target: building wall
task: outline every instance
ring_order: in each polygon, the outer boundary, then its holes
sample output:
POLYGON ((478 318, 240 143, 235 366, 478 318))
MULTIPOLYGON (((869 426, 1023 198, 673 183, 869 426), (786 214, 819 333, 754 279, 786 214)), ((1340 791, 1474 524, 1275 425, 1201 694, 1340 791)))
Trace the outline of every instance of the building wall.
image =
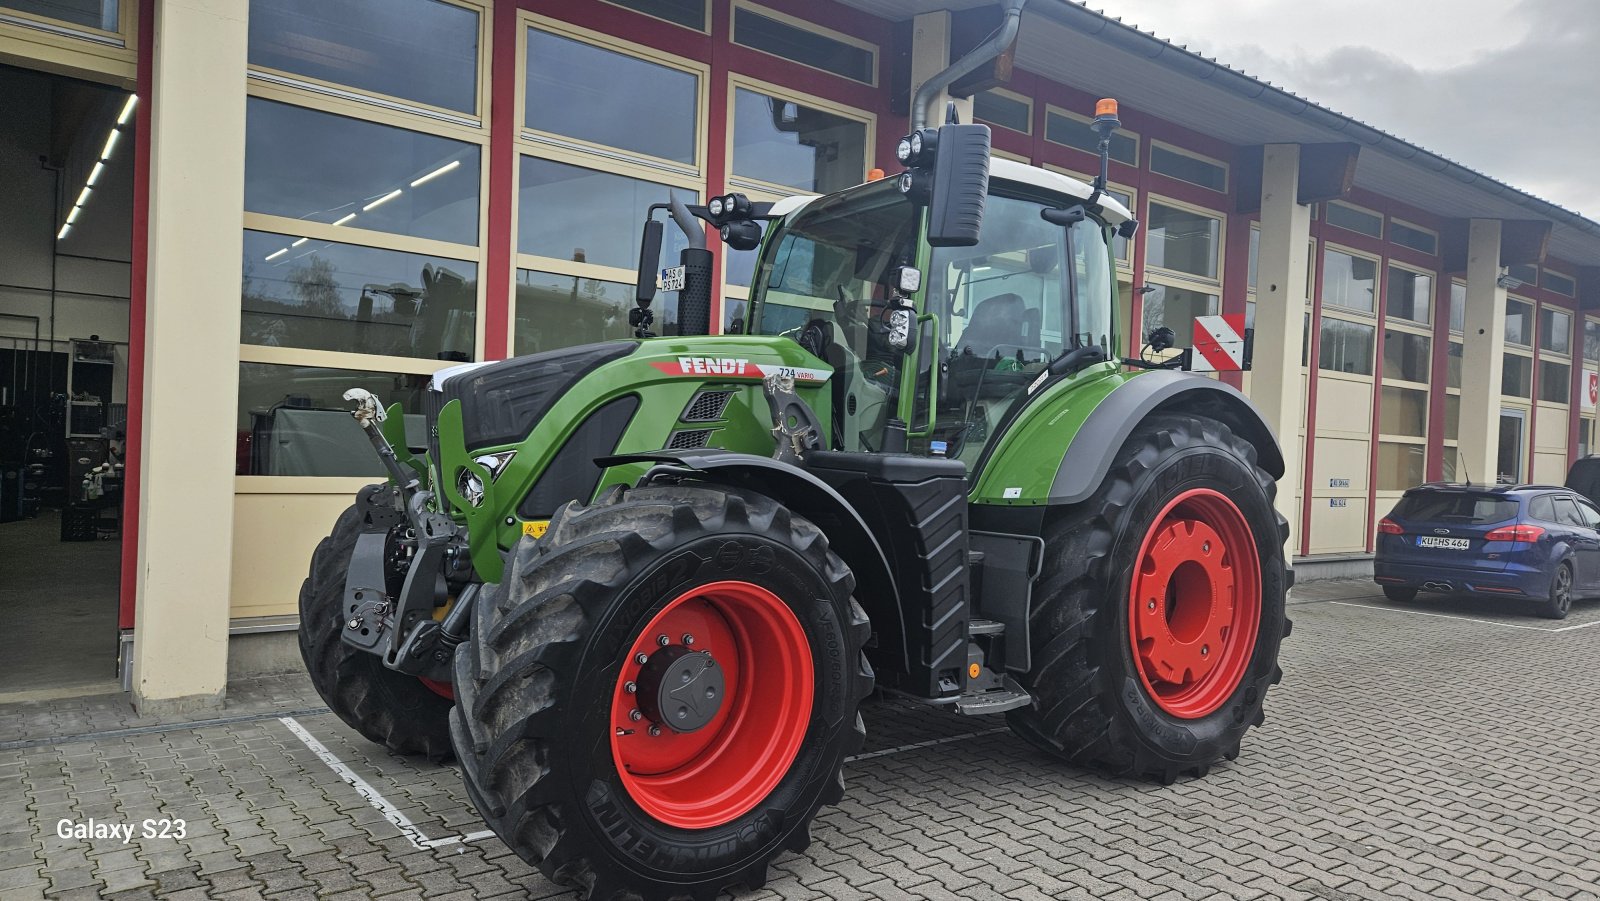
MULTIPOLYGON (((240 403, 232 414, 238 440, 231 609, 235 617, 290 613, 311 547, 376 466, 284 453, 270 440, 283 403, 333 410, 352 381, 405 403, 431 372, 460 358, 487 359, 624 334, 641 208, 675 190, 705 197, 734 188, 758 199, 858 182, 873 165, 890 169, 910 86, 896 81, 897 61, 910 51, 910 23, 893 24, 827 0, 546 2, 499 0, 398 0, 354 27, 333 4, 317 23, 263 7, 252 10, 240 275, 240 403), (294 50, 320 42, 352 49, 322 63, 294 50), (774 33, 800 61, 758 49, 774 33), (801 128, 822 151, 806 150, 785 128, 801 128)), ((1359 190, 1341 207, 1319 206, 1312 225, 1306 344, 1303 521, 1294 525, 1296 551, 1312 554, 1364 552, 1401 486, 1425 478, 1457 478, 1450 411, 1459 392, 1449 364, 1451 283, 1437 248, 1447 222, 1359 190)), ((1129 350, 1148 327, 1208 312, 1250 313, 1256 295, 1251 260, 1256 215, 1238 213, 1237 146, 1169 124, 1125 103, 1110 183, 1145 225, 1119 261, 1129 350)), ((977 99, 978 116, 993 126, 996 153, 1084 177, 1097 165, 1082 132, 1097 95, 1018 69, 1007 87, 977 99)), ((1535 305, 1526 347, 1508 350, 1531 375, 1505 402, 1525 415, 1518 478, 1555 478, 1565 467, 1572 435, 1588 444, 1592 412, 1579 430, 1556 381, 1578 382, 1571 351, 1536 331, 1542 310, 1571 313, 1575 302, 1539 277, 1512 295, 1535 305)), ((714 327, 738 328, 750 258, 714 248, 725 274, 714 327)), ((657 300, 661 325, 672 325, 675 299, 657 300)), ((1563 261, 1547 261, 1548 272, 1573 274, 1563 261)), ((1255 375, 1224 377, 1248 390, 1255 375)))

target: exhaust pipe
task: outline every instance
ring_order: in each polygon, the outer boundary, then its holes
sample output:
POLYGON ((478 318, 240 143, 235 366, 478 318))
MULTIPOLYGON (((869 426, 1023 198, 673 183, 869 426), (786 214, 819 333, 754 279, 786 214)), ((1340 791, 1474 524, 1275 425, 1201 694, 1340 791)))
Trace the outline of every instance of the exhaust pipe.
POLYGON ((911 130, 914 131, 928 124, 928 112, 935 96, 946 87, 998 56, 1016 38, 1020 25, 1020 15, 1026 0, 1005 0, 1003 6, 1004 18, 1001 25, 994 34, 959 60, 924 83, 916 92, 912 106, 911 130))
POLYGON ((669 194, 669 210, 674 221, 687 238, 690 246, 681 251, 680 262, 684 269, 684 284, 679 294, 678 311, 679 335, 709 335, 711 331, 711 302, 713 287, 713 260, 711 252, 707 247, 704 229, 674 192, 669 194))

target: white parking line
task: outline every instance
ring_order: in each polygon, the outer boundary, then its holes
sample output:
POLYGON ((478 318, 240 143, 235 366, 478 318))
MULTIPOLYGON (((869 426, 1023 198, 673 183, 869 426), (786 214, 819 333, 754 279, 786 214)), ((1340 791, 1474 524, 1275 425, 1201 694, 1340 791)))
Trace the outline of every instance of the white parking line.
POLYGON ((1329 601, 1330 604, 1418 616, 1442 618, 1502 627, 1547 633, 1557 633, 1568 632, 1600 625, 1600 620, 1582 624, 1553 628, 1498 622, 1455 615, 1364 604, 1360 604, 1341 601, 1329 601))
POLYGON ((390 822, 420 851, 458 843, 469 843, 491 837, 494 833, 488 830, 434 839, 429 838, 407 817, 371 785, 359 776, 331 752, 292 717, 284 716, 278 720, 338 776, 350 785, 390 822))

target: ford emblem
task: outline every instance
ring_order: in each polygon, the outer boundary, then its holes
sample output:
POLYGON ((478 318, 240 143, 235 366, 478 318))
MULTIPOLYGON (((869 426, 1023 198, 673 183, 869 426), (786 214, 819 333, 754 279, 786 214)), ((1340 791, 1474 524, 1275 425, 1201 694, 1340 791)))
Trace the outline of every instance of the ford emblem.
POLYGON ((1450 533, 1449 529, 1439 528, 1434 529, 1435 534, 1442 535, 1449 535, 1450 533))

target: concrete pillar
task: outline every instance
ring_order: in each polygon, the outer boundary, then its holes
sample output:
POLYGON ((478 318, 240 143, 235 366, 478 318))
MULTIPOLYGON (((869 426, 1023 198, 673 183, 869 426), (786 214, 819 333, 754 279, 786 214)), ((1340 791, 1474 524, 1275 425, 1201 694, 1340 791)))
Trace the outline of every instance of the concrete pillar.
POLYGON ((1496 477, 1506 301, 1506 290, 1497 283, 1500 276, 1501 223, 1497 220, 1473 219, 1470 224, 1465 308, 1459 431, 1459 450, 1464 472, 1457 470, 1457 480, 1493 484, 1496 477))
POLYGON ((1301 485, 1305 451, 1299 433, 1305 418, 1301 365, 1311 208, 1298 202, 1300 147, 1291 143, 1264 147, 1253 364, 1250 393, 1282 445, 1286 471, 1278 486, 1276 506, 1291 526, 1291 547, 1297 547, 1301 517, 1296 495, 1301 485))
POLYGON ((248 0, 163 0, 156 11, 151 107, 150 195, 143 421, 144 433, 132 687, 134 703, 142 713, 173 713, 219 705, 225 690, 229 615, 237 393, 248 0))
MULTIPOLYGON (((914 101, 917 90, 932 77, 947 68, 950 62, 949 49, 952 26, 951 14, 947 9, 917 15, 914 19, 911 70, 911 91, 910 100, 914 101)), ((946 91, 941 91, 929 108, 929 119, 927 125, 936 127, 944 122, 946 106, 950 98, 946 91)), ((972 98, 957 98, 956 102, 961 122, 972 123, 972 98)))

